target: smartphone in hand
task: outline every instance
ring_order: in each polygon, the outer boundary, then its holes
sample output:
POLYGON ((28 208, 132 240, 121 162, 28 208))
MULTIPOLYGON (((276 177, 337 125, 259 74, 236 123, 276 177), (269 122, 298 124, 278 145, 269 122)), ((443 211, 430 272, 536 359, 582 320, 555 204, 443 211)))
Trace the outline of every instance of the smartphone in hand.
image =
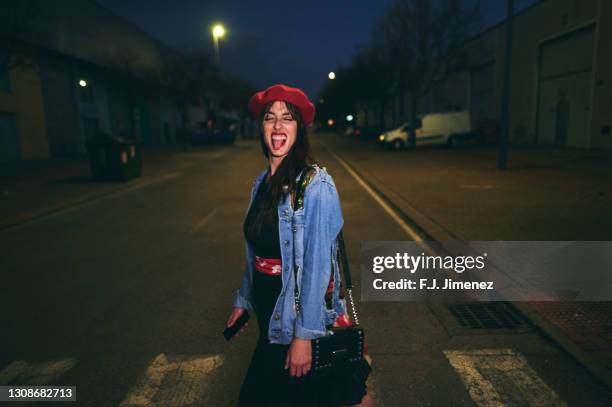
POLYGON ((244 325, 249 319, 250 317, 249 313, 245 310, 243 314, 236 320, 232 326, 224 328, 223 335, 225 337, 226 341, 229 341, 244 325))

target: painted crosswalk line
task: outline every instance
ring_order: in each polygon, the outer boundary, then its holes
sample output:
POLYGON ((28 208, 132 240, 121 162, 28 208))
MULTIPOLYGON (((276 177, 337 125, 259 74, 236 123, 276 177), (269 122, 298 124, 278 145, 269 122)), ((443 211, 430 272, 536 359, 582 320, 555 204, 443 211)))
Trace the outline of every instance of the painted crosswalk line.
POLYGON ((480 407, 494 407, 519 405, 523 406, 567 406, 556 393, 529 366, 524 356, 509 349, 483 349, 479 350, 461 350, 443 351, 452 367, 456 370, 460 378, 466 387, 471 398, 480 407))
POLYGON ((151 363, 136 384, 118 407, 180 407, 193 405, 200 401, 206 391, 214 370, 223 364, 223 356, 217 355, 204 357, 200 356, 169 355, 159 354, 151 363))
POLYGON ((76 365, 76 359, 70 358, 62 359, 44 362, 29 363, 22 360, 14 361, 0 372, 0 385, 14 384, 31 385, 42 385, 52 383, 66 372, 71 369, 76 365))

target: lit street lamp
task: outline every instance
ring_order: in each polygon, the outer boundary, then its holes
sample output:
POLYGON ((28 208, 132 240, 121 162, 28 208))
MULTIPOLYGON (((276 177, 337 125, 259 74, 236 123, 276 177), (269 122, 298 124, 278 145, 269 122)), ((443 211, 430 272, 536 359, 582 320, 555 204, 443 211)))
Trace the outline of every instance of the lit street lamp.
POLYGON ((328 75, 328 77, 330 80, 334 80, 336 76, 334 72, 330 72, 328 75))
POLYGON ((225 34, 225 29, 223 25, 219 24, 215 24, 212 28, 212 32, 214 44, 215 52, 215 59, 218 66, 220 66, 220 58, 219 41, 225 34))

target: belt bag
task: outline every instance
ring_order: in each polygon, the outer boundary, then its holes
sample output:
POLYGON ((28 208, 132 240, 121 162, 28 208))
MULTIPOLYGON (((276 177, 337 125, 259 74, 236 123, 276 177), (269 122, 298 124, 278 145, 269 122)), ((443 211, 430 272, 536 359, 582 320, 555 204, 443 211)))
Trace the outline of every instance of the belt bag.
MULTIPOLYGON (((359 322, 355 305, 352 294, 352 283, 343 235, 341 230, 337 237, 338 249, 338 264, 342 270, 344 278, 344 287, 351 305, 353 325, 342 327, 333 327, 329 329, 326 336, 311 340, 312 348, 312 371, 317 372, 326 371, 338 368, 350 370, 353 365, 357 366, 363 362, 364 336, 364 331, 359 322)), ((296 186, 294 200, 294 208, 297 208, 298 203, 303 203, 302 197, 304 186, 304 177, 310 168, 306 168, 302 173, 296 186)), ((297 281, 297 267, 295 263, 295 251, 293 257, 295 284, 295 295, 296 313, 300 314, 300 296, 297 281)), ((333 270, 333 258, 332 260, 332 272, 333 270)))

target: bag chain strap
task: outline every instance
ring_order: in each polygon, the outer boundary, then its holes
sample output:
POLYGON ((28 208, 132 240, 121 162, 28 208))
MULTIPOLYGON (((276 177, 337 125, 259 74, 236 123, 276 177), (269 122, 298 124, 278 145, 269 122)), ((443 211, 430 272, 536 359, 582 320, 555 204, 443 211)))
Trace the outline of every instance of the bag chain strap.
POLYGON ((359 321, 357 313, 356 308, 352 294, 352 289, 347 289, 347 291, 349 298, 353 315, 353 320, 355 325, 359 325, 359 321))

